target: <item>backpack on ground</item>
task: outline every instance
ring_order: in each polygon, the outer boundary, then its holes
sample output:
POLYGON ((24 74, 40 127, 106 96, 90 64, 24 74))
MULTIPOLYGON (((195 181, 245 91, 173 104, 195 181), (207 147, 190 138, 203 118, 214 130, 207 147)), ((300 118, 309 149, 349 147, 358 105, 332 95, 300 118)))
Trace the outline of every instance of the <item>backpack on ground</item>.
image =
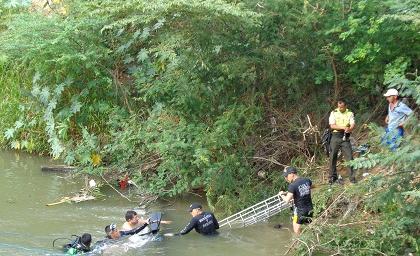
POLYGON ((332 135, 331 129, 330 128, 326 128, 323 132, 321 139, 321 145, 324 152, 327 156, 329 156, 331 151, 330 147, 330 143, 332 135))

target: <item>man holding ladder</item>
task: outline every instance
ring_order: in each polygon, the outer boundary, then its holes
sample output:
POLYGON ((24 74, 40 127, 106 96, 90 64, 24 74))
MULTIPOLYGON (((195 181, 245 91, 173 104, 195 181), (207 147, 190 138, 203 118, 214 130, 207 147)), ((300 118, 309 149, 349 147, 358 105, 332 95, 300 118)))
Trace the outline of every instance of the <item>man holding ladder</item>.
POLYGON ((284 177, 289 184, 287 193, 281 190, 279 193, 283 200, 287 203, 293 198, 294 204, 293 229, 296 234, 299 235, 301 231, 301 225, 310 223, 312 219, 313 211, 313 206, 311 198, 312 181, 307 178, 299 177, 297 174, 297 169, 289 166, 284 169, 283 174, 284 177))

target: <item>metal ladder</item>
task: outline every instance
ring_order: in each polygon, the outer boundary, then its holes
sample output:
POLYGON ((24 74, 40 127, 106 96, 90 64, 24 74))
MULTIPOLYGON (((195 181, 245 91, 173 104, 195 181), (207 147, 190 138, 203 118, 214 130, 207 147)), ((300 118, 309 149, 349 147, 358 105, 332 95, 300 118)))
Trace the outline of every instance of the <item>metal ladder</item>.
POLYGON ((291 206, 291 202, 287 203, 282 199, 280 195, 276 195, 269 198, 254 205, 243 210, 220 221, 219 222, 219 226, 222 227, 227 225, 231 228, 238 227, 245 227, 267 219, 272 216, 291 206))

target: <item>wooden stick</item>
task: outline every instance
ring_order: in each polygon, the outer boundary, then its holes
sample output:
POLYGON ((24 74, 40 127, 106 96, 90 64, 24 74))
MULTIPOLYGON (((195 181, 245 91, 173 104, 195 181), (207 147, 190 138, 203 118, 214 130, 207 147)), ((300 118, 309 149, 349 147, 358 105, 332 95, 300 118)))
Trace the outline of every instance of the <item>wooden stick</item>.
POLYGON ((356 222, 341 224, 337 225, 338 227, 342 227, 352 225, 356 225, 366 223, 373 223, 377 224, 382 222, 380 221, 358 221, 360 222, 356 222))
POLYGON ((287 165, 282 164, 276 161, 277 160, 268 159, 261 157, 251 157, 252 159, 256 159, 265 160, 278 165, 285 167, 287 167, 287 165))
POLYGON ((54 203, 46 204, 46 206, 52 206, 67 202, 71 201, 70 200, 70 197, 64 197, 59 201, 54 203))

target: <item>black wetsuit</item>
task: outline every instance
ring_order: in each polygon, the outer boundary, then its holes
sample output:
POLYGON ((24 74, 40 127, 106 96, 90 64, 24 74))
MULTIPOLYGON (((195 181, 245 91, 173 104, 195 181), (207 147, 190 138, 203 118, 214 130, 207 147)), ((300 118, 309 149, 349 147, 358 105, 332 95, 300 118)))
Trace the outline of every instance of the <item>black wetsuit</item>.
MULTIPOLYGON (((144 229, 144 228, 149 224, 145 223, 144 224, 138 227, 131 230, 125 231, 119 231, 120 234, 120 238, 127 236, 133 235, 138 233, 144 229)), ((97 241, 93 247, 96 248, 98 248, 104 245, 105 244, 113 243, 118 241, 118 239, 112 239, 108 234, 104 240, 97 241)))
POLYGON ((64 252, 68 254, 76 254, 89 252, 91 250, 90 246, 84 245, 80 240, 80 238, 77 238, 74 242, 67 244, 66 243, 63 247, 64 252), (75 249, 73 250, 75 251, 70 251, 71 248, 75 249))
MULTIPOLYGON (((120 235, 120 237, 122 237, 136 234, 143 230, 143 229, 149 224, 145 223, 144 224, 140 226, 130 230, 126 231, 119 231, 120 235)), ((100 242, 105 242, 107 240, 112 240, 112 238, 108 235, 107 235, 105 240, 99 241, 100 242)))
POLYGON ((122 238, 124 236, 132 235, 136 234, 143 230, 143 229, 149 224, 145 223, 144 224, 138 227, 131 230, 125 231, 119 231, 122 238))
POLYGON ((194 228, 197 232, 201 234, 206 235, 217 234, 216 229, 218 229, 219 225, 215 217, 212 213, 202 212, 201 214, 196 216, 192 218, 188 225, 179 232, 178 235, 184 235, 188 233, 194 228))

